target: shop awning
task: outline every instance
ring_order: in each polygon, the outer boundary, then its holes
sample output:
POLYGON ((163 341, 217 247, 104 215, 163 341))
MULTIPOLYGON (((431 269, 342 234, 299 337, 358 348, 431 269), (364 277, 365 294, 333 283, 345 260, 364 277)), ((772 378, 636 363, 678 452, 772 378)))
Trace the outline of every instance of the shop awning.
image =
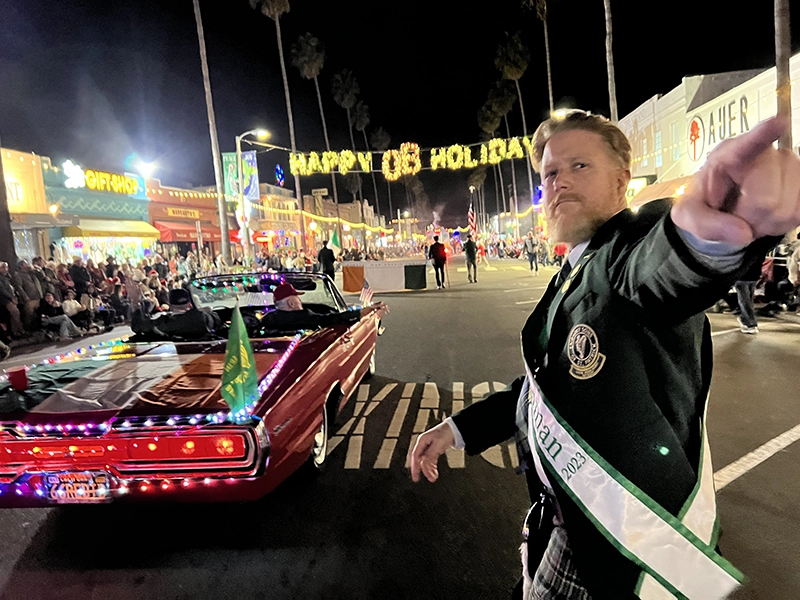
MULTIPOLYGON (((197 238, 197 234, 196 225, 183 222, 177 222, 155 221, 154 224, 160 235, 160 241, 164 243, 181 242, 196 242, 197 238)), ((221 241, 221 232, 218 228, 210 224, 201 224, 201 231, 204 241, 213 242, 221 241)))
POLYGON ((135 220, 116 220, 110 219, 106 220, 88 219, 81 218, 77 226, 63 227, 63 237, 113 237, 158 238, 160 234, 158 230, 146 222, 135 220))
POLYGON ((664 182, 654 183, 643 188, 629 203, 630 208, 635 208, 639 207, 645 203, 653 200, 665 198, 673 198, 682 194, 681 188, 687 184, 690 180, 692 176, 687 176, 664 182))

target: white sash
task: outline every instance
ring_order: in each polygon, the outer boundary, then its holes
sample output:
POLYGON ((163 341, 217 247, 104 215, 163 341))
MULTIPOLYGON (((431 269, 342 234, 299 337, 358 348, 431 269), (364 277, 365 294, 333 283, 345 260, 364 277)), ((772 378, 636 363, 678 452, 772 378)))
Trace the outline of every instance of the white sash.
POLYGON ((560 416, 547 402, 536 382, 529 374, 530 392, 528 439, 538 466, 545 465, 550 481, 555 480, 599 530, 621 553, 644 569, 635 593, 644 600, 681 598, 708 600, 725 598, 741 583, 743 575, 715 551, 716 537, 716 508, 709 448, 703 419, 702 458, 698 483, 677 518, 667 512, 595 452, 560 416))

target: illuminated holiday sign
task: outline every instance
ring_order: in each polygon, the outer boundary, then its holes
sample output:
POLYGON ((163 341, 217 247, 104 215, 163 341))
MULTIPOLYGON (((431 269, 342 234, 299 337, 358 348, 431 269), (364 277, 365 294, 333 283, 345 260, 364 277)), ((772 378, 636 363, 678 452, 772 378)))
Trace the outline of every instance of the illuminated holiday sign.
POLYGON ((144 180, 141 176, 128 173, 123 174, 113 173, 90 169, 85 169, 69 160, 61 165, 66 178, 64 186, 72 189, 87 188, 95 191, 121 194, 146 199, 146 190, 144 180))
MULTIPOLYGON (((417 144, 408 142, 401 145, 399 149, 391 149, 381 154, 381 171, 388 181, 397 181, 401 176, 414 175, 424 168, 455 170, 465 168, 473 168, 483 165, 494 165, 508 159, 522 159, 532 154, 532 141, 531 137, 508 139, 497 138, 481 144, 465 145, 454 145, 423 150, 417 144)), ((334 170, 345 176, 349 171, 372 172, 372 152, 356 152, 345 150, 340 152, 326 152, 294 153, 290 154, 290 172, 294 175, 304 176, 320 173, 330 173, 334 170), (361 170, 356 169, 357 163, 361 170)))

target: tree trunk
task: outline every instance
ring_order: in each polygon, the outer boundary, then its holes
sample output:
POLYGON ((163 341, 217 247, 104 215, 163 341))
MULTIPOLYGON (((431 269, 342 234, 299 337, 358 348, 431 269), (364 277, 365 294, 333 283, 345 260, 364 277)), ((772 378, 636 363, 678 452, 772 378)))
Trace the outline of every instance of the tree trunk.
MULTIPOLYGON (((274 19, 276 27, 277 39, 281 69, 284 87, 286 105, 290 131, 290 145, 293 153, 297 152, 294 124, 291 103, 290 94, 282 44, 282 38, 280 24, 280 19, 274 19)), ((295 191, 300 211, 299 216, 301 240, 301 249, 306 250, 306 242, 304 217, 302 212, 303 204, 303 198, 301 189, 299 175, 294 175, 295 191)))
POLYGON ((494 169, 492 172, 495 190, 495 195, 498 215, 501 211, 501 196, 499 190, 497 169, 494 169))
MULTIPOLYGON (((515 82, 518 94, 523 124, 523 133, 527 138, 527 128, 522 97, 521 94, 521 90, 518 79, 515 82)), ((533 179, 530 159, 526 161, 529 189, 529 200, 531 207, 533 204, 533 179)), ((518 209, 517 198, 515 198, 515 218, 516 220, 516 215, 519 211, 518 209)), ((548 71, 549 69, 549 57, 548 59, 548 71)), ((548 52, 548 58, 549 56, 549 50, 548 52)))
POLYGON ((495 166, 499 179, 499 185, 500 187, 503 206, 503 212, 507 212, 507 204, 505 186, 502 171, 501 164, 497 163, 495 166))
POLYGON ((610 118, 613 123, 617 123, 618 119, 617 102, 616 98, 615 79, 612 45, 612 18, 611 13, 610 0, 604 0, 606 33, 606 57, 608 76, 608 83, 610 110, 610 118))
POLYGON ((194 0, 194 10, 198 35, 199 46, 207 109, 207 115, 212 148, 212 154, 217 195, 217 202, 219 217, 221 236, 222 256, 227 265, 233 264, 231 258, 228 222, 227 203, 224 196, 223 180, 223 172, 211 88, 202 21, 199 4, 199 0, 194 0))
POLYGON ((7 262, 12 271, 16 269, 17 259, 14 242, 13 232, 11 228, 11 219, 8 206, 7 197, 7 190, 4 177, 2 152, 0 155, 0 260, 7 262))
MULTIPOLYGON (((352 126, 350 109, 346 109, 348 125, 348 130, 350 135, 352 151, 355 153, 357 152, 353 132, 353 128, 352 126)), ((363 200, 363 193, 361 187, 361 182, 359 179, 358 196, 359 201, 363 200)))
POLYGON ((390 219, 393 218, 394 213, 393 210, 392 202, 391 189, 391 182, 387 180, 388 205, 389 209, 389 213, 390 219))
POLYGON ((546 60, 548 84, 549 98, 550 114, 554 113, 553 88, 552 83, 550 54, 548 30, 547 25, 547 18, 543 19, 544 36, 546 55, 546 60))
MULTIPOLYGON (((377 184, 376 181, 375 174, 372 170, 370 173, 372 180, 375 198, 374 197, 375 207, 375 212, 378 216, 378 221, 380 218, 380 209, 379 205, 377 184)), ((365 130, 362 131, 364 137, 365 145, 368 153, 370 152, 369 145, 365 130)))
MULTIPOLYGON (((341 223, 339 211, 339 207, 338 192, 335 175, 335 173, 332 169, 331 174, 331 181, 336 213, 336 230, 340 245, 341 244, 342 236, 341 223)), ((320 89, 318 81, 318 77, 314 77, 314 81, 318 100, 326 147, 326 151, 331 151, 325 116, 320 89)))
MULTIPOLYGON (((510 163, 511 165, 512 180, 512 184, 513 196, 515 200, 515 208, 517 204, 518 193, 517 188, 516 172, 514 159, 511 159, 510 163)), ((510 130, 506 114, 504 117, 507 132, 507 136, 510 140, 511 137, 510 130)))
POLYGON ((778 139, 778 148, 792 150, 792 137, 791 124, 792 120, 791 95, 791 84, 789 67, 791 52, 789 0, 774 0, 775 43, 776 49, 776 87, 778 108, 777 113, 790 123, 790 128, 778 139))

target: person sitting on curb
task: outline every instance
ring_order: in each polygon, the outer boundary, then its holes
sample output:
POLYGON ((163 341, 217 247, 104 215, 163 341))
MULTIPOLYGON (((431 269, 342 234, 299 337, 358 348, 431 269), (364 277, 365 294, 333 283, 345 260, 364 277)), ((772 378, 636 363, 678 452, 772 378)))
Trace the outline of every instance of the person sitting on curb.
POLYGON ((57 301, 52 293, 48 292, 41 301, 37 311, 41 319, 42 324, 46 331, 46 335, 52 339, 52 334, 46 330, 53 329, 58 329, 58 334, 60 338, 72 339, 81 337, 81 332, 69 317, 65 314, 61 304, 57 301))

